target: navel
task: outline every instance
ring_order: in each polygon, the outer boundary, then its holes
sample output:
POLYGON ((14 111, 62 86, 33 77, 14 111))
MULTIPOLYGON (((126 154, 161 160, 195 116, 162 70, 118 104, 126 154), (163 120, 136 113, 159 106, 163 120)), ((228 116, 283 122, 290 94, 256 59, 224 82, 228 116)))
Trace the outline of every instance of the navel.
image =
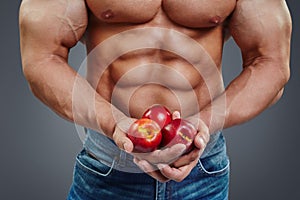
POLYGON ((221 17, 217 15, 215 16, 210 19, 210 23, 212 23, 216 25, 218 25, 221 21, 221 17))
POLYGON ((110 9, 107 10, 101 13, 101 17, 104 19, 110 19, 114 17, 114 14, 112 10, 110 9))

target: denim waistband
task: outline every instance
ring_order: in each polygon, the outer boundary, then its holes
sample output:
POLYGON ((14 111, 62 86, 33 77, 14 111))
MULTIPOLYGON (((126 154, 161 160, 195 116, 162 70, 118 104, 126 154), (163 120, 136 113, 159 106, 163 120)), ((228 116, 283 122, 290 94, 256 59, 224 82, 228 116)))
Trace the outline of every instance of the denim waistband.
MULTIPOLYGON (((84 147, 87 151, 89 153, 94 157, 103 163, 108 166, 112 166, 113 164, 114 169, 121 171, 133 173, 141 173, 142 171, 134 164, 133 160, 133 156, 118 148, 114 141, 102 134, 97 132, 90 129, 86 129, 86 138, 84 143, 84 147)), ((226 150, 225 140, 221 131, 211 135, 210 140, 205 149, 201 157, 202 158, 212 155, 221 150, 226 150)))

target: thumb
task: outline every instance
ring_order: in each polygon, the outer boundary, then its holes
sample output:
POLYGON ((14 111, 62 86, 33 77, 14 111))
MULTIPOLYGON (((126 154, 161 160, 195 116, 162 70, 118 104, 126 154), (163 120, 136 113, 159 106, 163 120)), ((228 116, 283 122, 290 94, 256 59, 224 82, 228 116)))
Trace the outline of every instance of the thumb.
POLYGON ((116 127, 116 128, 113 134, 113 139, 117 146, 121 149, 127 152, 127 153, 131 153, 132 152, 134 147, 132 142, 121 129, 117 126, 116 127))

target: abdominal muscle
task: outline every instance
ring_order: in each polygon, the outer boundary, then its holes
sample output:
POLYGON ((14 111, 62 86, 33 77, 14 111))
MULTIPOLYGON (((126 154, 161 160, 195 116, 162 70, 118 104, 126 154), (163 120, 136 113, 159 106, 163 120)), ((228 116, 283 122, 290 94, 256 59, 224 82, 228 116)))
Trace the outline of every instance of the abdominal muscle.
MULTIPOLYGON (((156 41, 155 36, 159 47, 155 48, 134 50, 118 56, 114 61, 107 66, 101 66, 105 59, 105 53, 115 53, 119 51, 118 44, 111 44, 115 47, 113 52, 103 52, 101 50, 92 58, 88 58, 87 79, 100 95, 121 111, 127 115, 134 118, 140 118, 145 110, 150 106, 154 104, 160 104, 164 105, 172 111, 179 110, 184 118, 197 113, 223 91, 223 84, 222 80, 211 81, 211 79, 215 79, 213 73, 214 69, 220 72, 221 57, 223 41, 223 35, 222 28, 218 27, 209 29, 190 29, 175 25, 166 25, 166 28, 175 30, 189 36, 203 47, 205 53, 198 55, 200 60, 195 62, 209 69, 204 73, 185 59, 175 53, 160 49, 159 46, 161 42, 166 40, 166 38, 160 38, 154 34, 152 40, 156 41), (207 60, 208 56, 213 63, 200 63, 204 60, 207 60), (206 83, 208 79, 211 83, 206 83)), ((151 27, 151 23, 133 26, 101 24, 93 24, 88 31, 86 38, 87 51, 90 53, 99 44, 106 39, 125 30, 129 30, 133 28, 151 27)), ((172 42, 172 36, 168 35, 167 40, 176 45, 176 36, 172 42)), ((184 48, 184 44, 177 44, 179 51, 184 48)), ((193 49, 188 49, 184 52, 193 53, 193 49)), ((152 33, 149 33, 150 38, 152 33)))
POLYGON ((129 58, 123 58, 112 63, 102 74, 100 78, 92 75, 88 76, 88 80, 95 86, 97 92, 105 99, 128 116, 135 118, 140 118, 145 110, 150 106, 154 104, 161 104, 166 106, 172 112, 176 110, 181 112, 182 116, 186 117, 197 113, 215 97, 222 92, 223 84, 217 84, 216 87, 207 86, 200 73, 189 64, 185 63, 180 59, 176 59, 159 63, 149 60, 149 57, 153 58, 151 55, 147 56, 143 55, 139 57, 139 59, 129 58))
MULTIPOLYGON (((183 116, 187 116, 199 111, 199 104, 203 105, 208 102, 210 98, 205 84, 199 73, 191 66, 177 58, 173 60, 158 62, 150 61, 147 57, 149 56, 142 55, 145 59, 144 62, 136 62, 136 59, 130 59, 118 60, 112 64, 108 70, 111 72, 106 74, 111 77, 105 79, 110 81, 109 85, 113 85, 112 90, 108 91, 106 98, 110 100, 112 104, 128 115, 137 118, 141 117, 142 113, 150 106, 154 104, 161 104, 167 106, 172 111, 179 110, 183 116)), ((100 80, 97 89, 102 96, 106 96, 101 88, 107 84, 100 80)), ((160 51, 158 54, 163 55, 169 53, 160 51)), ((148 57, 154 58, 154 55, 148 57)))

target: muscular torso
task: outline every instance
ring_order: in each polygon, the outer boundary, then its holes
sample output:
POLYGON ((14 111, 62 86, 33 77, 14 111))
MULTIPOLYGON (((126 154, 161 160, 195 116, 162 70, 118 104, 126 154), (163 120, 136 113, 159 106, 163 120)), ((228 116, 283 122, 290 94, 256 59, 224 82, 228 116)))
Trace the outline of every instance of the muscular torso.
POLYGON ((146 108, 155 103, 166 105, 171 111, 180 110, 187 116, 198 112, 197 108, 203 107, 222 91, 222 82, 218 80, 207 82, 214 71, 220 72, 223 46, 225 35, 225 28, 228 18, 236 4, 236 0, 191 0, 187 1, 169 0, 100 0, 86 0, 89 11, 89 21, 85 41, 89 55, 87 78, 97 91, 103 97, 125 113, 129 112, 132 117, 140 117, 146 108), (119 35, 116 39, 108 40, 113 36, 124 31, 130 31, 123 35, 119 35), (109 41, 106 48, 102 48, 105 41, 109 41), (192 46, 193 42, 197 42, 199 47, 192 46))

